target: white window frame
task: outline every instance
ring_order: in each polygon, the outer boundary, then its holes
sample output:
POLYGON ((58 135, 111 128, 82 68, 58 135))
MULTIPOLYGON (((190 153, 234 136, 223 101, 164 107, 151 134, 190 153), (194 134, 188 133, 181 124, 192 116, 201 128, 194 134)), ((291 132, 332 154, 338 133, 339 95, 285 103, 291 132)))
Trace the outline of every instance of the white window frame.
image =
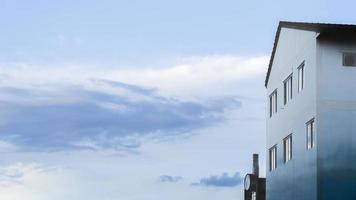
POLYGON ((292 149, 293 145, 292 134, 288 135, 285 139, 284 137, 283 143, 284 149, 284 163, 286 163, 292 159, 292 149))
POLYGON ((270 94, 269 99, 269 110, 270 114, 269 114, 271 118, 276 112, 277 114, 277 108, 278 104, 277 99, 278 95, 277 97, 277 89, 275 90, 270 94))
POLYGON ((272 171, 276 169, 277 167, 277 145, 275 145, 269 149, 269 170, 272 171))
POLYGON ((304 89, 305 85, 305 62, 303 61, 301 65, 298 68, 298 92, 300 92, 304 89))
POLYGON ((285 105, 292 100, 293 96, 293 74, 290 74, 285 80, 283 83, 284 93, 284 105, 285 105))
POLYGON ((307 140, 306 145, 308 150, 314 148, 315 146, 315 120, 314 118, 312 119, 306 123, 306 142, 307 140))

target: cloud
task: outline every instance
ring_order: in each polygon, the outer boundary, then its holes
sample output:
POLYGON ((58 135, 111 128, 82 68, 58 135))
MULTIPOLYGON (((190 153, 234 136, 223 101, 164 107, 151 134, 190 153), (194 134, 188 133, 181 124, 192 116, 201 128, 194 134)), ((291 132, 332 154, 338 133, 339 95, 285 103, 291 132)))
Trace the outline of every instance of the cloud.
POLYGON ((1 74, 0 101, 0 140, 21 149, 36 150, 98 149, 103 148, 136 148, 140 146, 140 139, 157 135, 161 138, 186 134, 194 130, 212 126, 225 121, 225 112, 242 106, 241 99, 248 97, 251 92, 244 86, 250 83, 251 77, 257 77, 264 73, 267 57, 245 58, 233 56, 206 56, 185 58, 167 67, 159 67, 127 68, 100 67, 68 64, 61 66, 40 66, 23 63, 0 63, 1 74))
POLYGON ((268 63, 269 57, 265 56, 247 58, 230 55, 212 55, 208 56, 198 56, 178 59, 173 63, 158 67, 156 66, 132 67, 123 66, 119 67, 107 67, 68 63, 62 65, 50 66, 41 66, 33 64, 19 63, 0 63, 0 68, 2 72, 7 78, 3 80, 3 84, 14 84, 13 79, 20 85, 58 83, 72 82, 70 83, 80 84, 88 80, 88 78, 95 78, 110 80, 114 80, 151 89, 156 88, 162 93, 175 96, 211 96, 212 92, 216 95, 224 94, 227 90, 236 92, 235 83, 241 81, 264 75, 266 71, 266 67, 268 63))
MULTIPOLYGON (((2 121, 0 128, 1 134, 0 139, 27 149, 40 150, 61 150, 78 148, 82 149, 111 148, 122 147, 133 148, 138 147, 138 143, 126 143, 127 137, 138 136, 143 136, 151 134, 158 134, 162 137, 185 133, 198 128, 209 126, 224 120, 223 114, 226 108, 237 108, 241 106, 240 102, 232 97, 227 97, 210 100, 206 102, 198 102, 188 101, 156 95, 153 90, 137 86, 114 81, 100 80, 100 87, 96 89, 88 89, 78 86, 52 86, 53 88, 38 86, 34 89, 26 89, 6 87, 0 88, 0 96, 1 106, 0 117, 2 121), (114 86, 118 93, 112 92, 106 86, 114 86), (120 89, 125 91, 120 93, 120 89)), ((93 81, 94 86, 98 87, 98 81, 93 81)))
POLYGON ((122 88, 133 92, 136 93, 144 95, 153 95, 157 90, 158 89, 150 88, 149 89, 134 85, 121 82, 117 81, 108 80, 102 79, 92 79, 93 82, 100 84, 105 84, 110 85, 117 88, 122 88))
POLYGON ((220 176, 212 176, 205 178, 200 179, 200 181, 196 183, 191 184, 193 185, 200 186, 204 186, 223 187, 234 187, 239 185, 242 183, 243 179, 239 172, 238 172, 231 176, 228 175, 228 173, 224 173, 220 176))
POLYGON ((35 174, 43 173, 44 172, 48 170, 44 167, 38 164, 34 163, 18 163, 14 164, 0 167, 0 187, 9 187, 15 185, 23 184, 25 180, 35 174))
MULTIPOLYGON (((240 134, 245 128, 252 129, 251 134, 264 132, 259 130, 262 126, 254 126, 255 123, 246 123, 236 118, 253 117, 263 111, 263 106, 250 105, 255 94, 265 94, 262 81, 265 65, 257 58, 238 58, 213 56, 207 57, 186 59, 165 67, 157 68, 116 68, 85 66, 50 66, 44 67, 25 64, 4 66, 0 65, 0 69, 4 74, 0 79, 0 151, 18 151, 11 153, 6 153, 4 159, 9 163, 21 161, 26 162, 35 161, 61 167, 63 171, 45 174, 19 169, 11 180, 18 181, 12 191, 0 187, 1 194, 6 199, 20 199, 25 196, 29 199, 64 199, 73 196, 83 199, 96 199, 104 194, 109 199, 124 199, 128 197, 136 199, 178 198, 199 199, 236 199, 236 194, 227 189, 211 190, 203 180, 193 179, 203 188, 192 187, 186 177, 193 177, 197 174, 206 174, 226 166, 245 167, 241 159, 232 160, 222 156, 233 148, 239 148, 240 134), (185 171, 184 180, 166 174, 164 168, 176 172, 185 171), (192 136, 192 134, 199 135, 187 140, 172 140, 172 137, 192 136), (134 156, 123 156, 127 150, 141 153, 134 156), (75 149, 91 149, 99 151, 71 151, 75 149), (212 156, 221 161, 211 163, 212 156), (152 160, 165 160, 152 165, 152 160), (261 91, 256 91, 256 85, 261 85, 261 91), (97 190, 98 183, 104 186, 97 190), (175 185, 168 181, 178 181, 175 185), (48 154, 51 150, 60 150, 48 154), (248 71, 249 67, 257 70, 248 71), (144 192, 136 193, 143 188, 144 192), (154 136, 154 140, 146 141, 154 136), (33 150, 47 152, 31 152, 33 150), (140 170, 145 166, 146 170, 140 170), (250 92, 251 96, 245 93, 250 92)), ((5 174, 12 174, 6 169, 5 174)), ((254 147, 247 147, 246 151, 254 147)))
POLYGON ((161 182, 168 183, 166 182, 171 183, 175 183, 183 180, 183 177, 179 176, 171 176, 167 175, 163 175, 159 177, 159 181, 161 182))
POLYGON ((7 142, 3 141, 0 140, 0 153, 4 153, 13 152, 17 150, 17 147, 14 145, 7 142))

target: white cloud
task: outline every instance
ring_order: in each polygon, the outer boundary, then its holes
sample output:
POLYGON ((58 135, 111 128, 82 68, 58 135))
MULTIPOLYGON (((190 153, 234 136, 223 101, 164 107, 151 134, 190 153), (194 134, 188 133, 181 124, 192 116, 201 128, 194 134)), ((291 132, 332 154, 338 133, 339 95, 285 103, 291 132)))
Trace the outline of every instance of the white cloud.
POLYGON ((35 86, 33 84, 45 84, 49 86, 52 83, 60 83, 65 86, 68 83, 85 85, 88 87, 95 87, 89 84, 88 79, 95 78, 107 79, 117 81, 148 87, 158 88, 160 92, 170 95, 192 97, 199 95, 211 96, 213 94, 218 95, 227 90, 226 87, 230 87, 234 83, 258 76, 265 73, 268 60, 268 57, 241 58, 243 57, 227 55, 217 55, 215 56, 210 56, 183 58, 180 61, 169 66, 162 67, 130 68, 114 67, 86 66, 71 64, 65 64, 61 66, 42 66, 17 63, 12 63, 0 64, 0 68, 4 78, 0 78, 2 85, 11 85, 16 84, 25 87, 35 86))
POLYGON ((0 153, 12 152, 17 150, 18 148, 17 149, 16 145, 10 143, 2 140, 0 140, 0 153))
POLYGON ((35 188, 35 187, 39 186, 39 188, 41 188, 46 184, 41 184, 40 182, 40 178, 43 174, 51 171, 55 169, 53 168, 45 167, 37 163, 27 163, 19 162, 17 163, 11 164, 3 166, 0 167, 0 190, 9 187, 14 187, 24 185, 30 185, 35 188))
MULTIPOLYGON (((110 150, 98 148, 98 140, 84 139, 78 141, 75 145, 94 148, 98 151, 58 152, 47 153, 31 152, 18 152, 8 155, 5 159, 14 161, 35 160, 53 165, 60 165, 62 170, 42 173, 35 168, 24 164, 25 171, 20 167, 17 172, 23 172, 22 184, 16 184, 12 187, 0 188, 2 199, 9 200, 27 200, 86 199, 90 200, 99 198, 136 200, 147 199, 242 199, 242 188, 213 188, 193 187, 189 184, 211 174, 219 174, 223 172, 239 171, 243 174, 250 170, 250 154, 255 151, 264 152, 264 141, 263 137, 264 127, 263 115, 264 111, 264 104, 261 100, 264 96, 263 80, 268 60, 268 57, 244 58, 236 56, 208 56, 187 58, 169 66, 157 68, 102 68, 95 66, 69 65, 59 66, 39 66, 23 64, 0 65, 0 84, 5 87, 10 86, 34 90, 40 93, 48 92, 51 101, 78 101, 66 93, 60 92, 70 85, 75 85, 89 89, 111 93, 119 92, 135 99, 143 98, 123 89, 119 91, 115 88, 93 82, 93 78, 111 80, 140 86, 146 88, 157 88, 156 92, 161 96, 186 98, 203 101, 212 97, 230 96, 238 96, 243 105, 241 109, 232 110, 224 114, 229 120, 211 127, 193 131, 194 138, 163 141, 159 140, 139 140, 143 145, 137 148, 140 154, 119 154, 110 150), (163 174, 175 174, 185 178, 177 184, 167 184, 157 183, 157 177, 163 174)), ((109 109, 121 111, 128 109, 122 105, 104 104, 99 105, 109 109)), ((136 145, 137 140, 130 138, 121 138, 120 142, 131 145, 136 145)), ((0 147, 11 148, 5 144, 0 143, 0 147)), ((35 99, 33 103, 40 101, 41 99, 35 99)))

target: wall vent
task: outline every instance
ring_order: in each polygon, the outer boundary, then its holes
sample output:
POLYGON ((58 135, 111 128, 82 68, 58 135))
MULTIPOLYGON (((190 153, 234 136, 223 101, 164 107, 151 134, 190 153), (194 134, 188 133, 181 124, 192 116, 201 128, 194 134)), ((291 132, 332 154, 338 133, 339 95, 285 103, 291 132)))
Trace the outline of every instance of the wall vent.
POLYGON ((343 53, 343 66, 354 67, 356 67, 356 53, 343 53))

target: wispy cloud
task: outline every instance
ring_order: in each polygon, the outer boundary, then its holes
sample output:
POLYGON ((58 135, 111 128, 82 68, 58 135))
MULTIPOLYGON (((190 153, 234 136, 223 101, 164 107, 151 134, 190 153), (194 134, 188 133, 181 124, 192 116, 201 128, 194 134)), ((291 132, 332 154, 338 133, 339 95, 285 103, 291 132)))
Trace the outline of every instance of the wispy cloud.
POLYGON ((231 176, 227 173, 223 173, 223 174, 219 176, 219 175, 212 176, 205 178, 200 179, 200 181, 196 183, 192 183, 192 185, 199 186, 204 186, 223 187, 234 187, 239 185, 242 183, 243 179, 239 172, 238 172, 231 176))
MULTIPOLYGON (((25 64, 0 65, 0 152, 6 152, 4 164, 0 169, 0 180, 0 185, 15 185, 9 188, 0 187, 2 196, 6 199, 20 199, 24 195, 30 199, 38 199, 38 194, 45 199, 64 199, 70 196, 76 196, 82 199, 96 199, 104 194, 110 199, 124 199, 128 197, 140 199, 181 198, 186 196, 191 199, 207 198, 212 199, 235 199, 237 194, 230 194, 227 189, 217 190, 206 187, 233 187, 237 182, 223 183, 219 174, 215 181, 209 181, 212 177, 191 180, 187 177, 220 169, 222 165, 241 167, 239 163, 220 156, 234 148, 239 148, 237 144, 241 133, 249 126, 249 131, 254 123, 243 123, 237 117, 256 116, 262 108, 251 106, 250 98, 258 98, 263 92, 263 84, 258 82, 263 76, 264 66, 263 59, 258 58, 246 59, 229 56, 187 58, 168 67, 148 68, 119 68, 80 66, 50 66, 44 67, 25 64), (51 166, 57 166, 61 169, 48 173, 43 173, 36 168, 24 164, 16 169, 10 169, 8 163, 29 162, 33 160, 51 166), (174 172, 185 171, 184 179, 176 174, 167 174, 167 168, 174 172), (219 161, 211 165, 211 157, 216 157, 219 161), (218 138, 228 141, 223 144, 216 142, 218 138), (255 91, 256 85, 261 85, 262 91, 255 91), (200 188, 190 186, 194 180, 200 188), (104 185, 100 189, 96 189, 98 184, 104 185), (140 170, 144 165, 147 170, 140 170), (181 140, 182 136, 188 140, 181 140)), ((262 132, 253 128, 251 133, 262 132)), ((231 179, 235 175, 226 175, 231 179)))
POLYGON ((26 177, 31 177, 33 174, 37 174, 42 173, 48 170, 44 167, 38 164, 34 163, 17 163, 12 165, 2 166, 0 168, 0 187, 9 187, 15 185, 23 184, 26 179, 26 177))
POLYGON ((161 182, 168 183, 166 182, 171 183, 175 183, 183 180, 183 177, 179 176, 178 176, 163 175, 159 177, 159 181, 161 182))
POLYGON ((136 67, 116 67, 94 66, 78 64, 67 64, 52 66, 44 66, 32 64, 20 63, 0 63, 0 68, 4 77, 0 77, 0 82, 2 79, 4 85, 13 84, 15 80, 19 85, 60 83, 64 84, 69 82, 77 84, 85 82, 90 78, 96 78, 110 80, 114 80, 135 85, 143 86, 147 89, 158 88, 160 92, 176 96, 212 95, 212 90, 216 96, 225 93, 227 89, 233 89, 236 82, 248 79, 262 75, 266 72, 266 67, 269 57, 264 56, 248 58, 230 55, 215 55, 211 56, 200 56, 184 58, 178 60, 171 64, 159 67, 154 66, 136 67))
POLYGON ((136 148, 140 146, 140 142, 134 138, 147 137, 151 135, 162 137, 174 136, 188 133, 193 130, 217 124, 225 120, 225 111, 231 109, 239 109, 242 105, 240 100, 244 93, 236 86, 235 81, 247 79, 261 74, 264 70, 265 57, 253 58, 246 59, 232 56, 209 56, 184 59, 169 67, 159 68, 118 68, 68 65, 61 67, 57 66, 43 67, 25 64, 0 64, 2 71, 0 93, 0 140, 23 149, 44 150, 89 149, 112 148, 136 148), (239 90, 240 97, 236 97, 236 90, 239 90))
POLYGON ((114 85, 117 90, 123 89, 134 94, 135 98, 125 93, 117 94, 87 89, 75 86, 62 88, 59 86, 54 89, 39 86, 35 89, 0 88, 0 96, 2 112, 0 116, 3 121, 0 126, 2 140, 24 147, 36 150, 44 149, 51 150, 61 150, 71 148, 92 148, 96 147, 113 148, 118 146, 137 147, 137 145, 126 145, 123 138, 134 135, 139 136, 158 133, 163 137, 175 134, 185 133, 195 129, 212 125, 223 120, 224 109, 230 107, 237 108, 241 105, 239 101, 230 97, 226 97, 204 102, 198 102, 188 101, 156 95, 151 90, 136 86, 118 82, 101 80, 100 83, 114 85))
POLYGON ((132 92, 144 95, 153 95, 157 90, 158 89, 152 88, 146 88, 135 85, 125 83, 117 81, 108 80, 102 79, 92 79, 92 81, 98 84, 104 84, 112 86, 116 88, 120 88, 125 89, 132 92))

